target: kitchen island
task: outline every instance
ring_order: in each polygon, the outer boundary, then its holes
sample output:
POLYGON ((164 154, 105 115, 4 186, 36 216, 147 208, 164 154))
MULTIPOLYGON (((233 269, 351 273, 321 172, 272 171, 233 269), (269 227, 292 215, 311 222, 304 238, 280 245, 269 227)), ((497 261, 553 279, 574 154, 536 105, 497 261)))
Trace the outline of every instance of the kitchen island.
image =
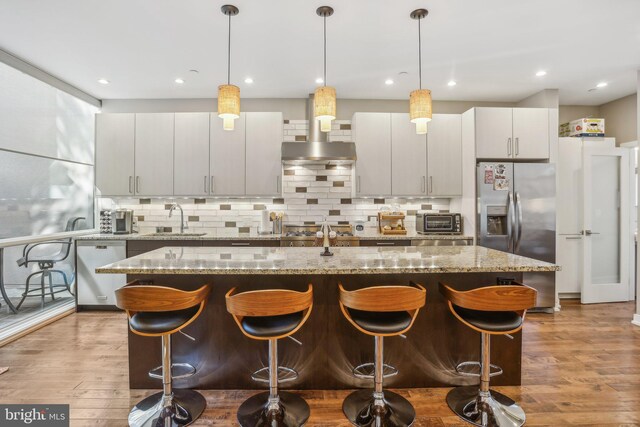
MULTIPOLYGON (((401 373, 387 380, 389 387, 428 387, 474 383, 477 379, 459 376, 453 369, 459 362, 479 359, 480 336, 463 325, 450 314, 446 302, 438 291, 438 282, 445 282, 458 289, 470 289, 496 283, 498 278, 520 281, 524 272, 558 270, 556 265, 476 246, 444 247, 367 247, 333 248, 334 257, 320 257, 320 248, 228 247, 166 247, 96 269, 98 273, 127 274, 129 279, 192 290, 208 282, 213 287, 207 307, 198 320, 184 330, 197 341, 176 334, 173 343, 173 362, 189 362, 199 370, 195 376, 180 382, 179 386, 206 389, 239 389, 262 388, 262 384, 251 382, 250 373, 265 365, 267 360, 267 344, 245 338, 225 308, 224 294, 232 287, 238 287, 239 291, 270 288, 306 289, 309 283, 314 284, 314 308, 309 320, 295 336, 304 344, 300 346, 290 340, 280 340, 280 364, 297 370, 301 376, 290 387, 298 389, 336 389, 369 386, 369 381, 356 379, 350 372, 353 367, 373 360, 373 339, 358 332, 343 318, 338 305, 338 282, 350 289, 374 285, 420 283, 427 288, 427 302, 406 338, 391 338, 385 344, 385 362, 397 367, 401 373)), ((148 370, 160 364, 159 339, 138 336, 129 332, 129 367, 131 388, 155 388, 158 382, 147 377, 148 370)), ((491 381, 497 385, 519 385, 521 376, 521 332, 512 337, 496 337, 492 347, 492 362, 504 368, 504 374, 491 381)))

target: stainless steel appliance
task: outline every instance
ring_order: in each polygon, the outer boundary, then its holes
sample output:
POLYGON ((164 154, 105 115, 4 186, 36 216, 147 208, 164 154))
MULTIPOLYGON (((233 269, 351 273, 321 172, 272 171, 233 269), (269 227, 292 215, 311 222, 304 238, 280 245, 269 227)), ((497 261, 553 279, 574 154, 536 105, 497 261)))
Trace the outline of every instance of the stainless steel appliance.
POLYGON ((420 234, 446 234, 459 235, 463 234, 463 223, 461 214, 457 213, 418 213, 416 220, 416 232, 420 234))
MULTIPOLYGON (((478 245, 548 262, 555 263, 556 227, 555 187, 556 173, 554 164, 543 163, 482 162, 477 165, 477 190, 478 204, 477 241, 478 245)), ((543 273, 525 273, 523 279, 526 284, 535 288, 538 292, 537 306, 550 312, 555 305, 555 272, 545 272, 543 273)))
MULTIPOLYGON (((317 224, 311 225, 299 225, 285 224, 283 227, 283 233, 281 239, 281 247, 305 247, 322 246, 322 240, 319 244, 316 239, 316 233, 321 230, 321 225, 317 224)), ((351 225, 331 225, 331 229, 337 233, 336 242, 334 246, 342 247, 359 246, 359 238, 355 236, 351 225)))
POLYGON ((112 228, 113 234, 131 234, 133 231, 133 210, 129 209, 117 209, 112 212, 112 228))

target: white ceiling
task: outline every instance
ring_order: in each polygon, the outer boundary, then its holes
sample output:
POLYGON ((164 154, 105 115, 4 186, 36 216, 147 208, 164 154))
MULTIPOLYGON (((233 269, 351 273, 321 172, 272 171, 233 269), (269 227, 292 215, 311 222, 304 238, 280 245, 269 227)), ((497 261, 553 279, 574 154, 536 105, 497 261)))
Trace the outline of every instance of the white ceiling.
MULTIPOLYGON (((232 21, 232 82, 240 85, 243 98, 301 98, 312 92, 322 71, 322 19, 315 14, 316 7, 325 4, 335 7, 335 14, 328 19, 328 84, 335 86, 340 98, 405 99, 417 85, 417 23, 408 16, 413 9, 425 6, 431 12, 423 24, 423 85, 431 89, 436 100, 517 101, 544 88, 560 88, 561 104, 597 105, 636 92, 636 72, 640 67, 640 1, 636 0, 482 0, 351 0, 347 1, 269 0, 231 0, 241 11, 232 21), (605 89, 587 92, 602 80, 609 83, 605 89), (549 71, 544 78, 534 76, 540 68, 549 71), (397 83, 388 87, 383 82, 392 77, 397 83), (243 82, 248 75, 255 80, 251 86, 243 82), (446 85, 451 78, 459 83, 454 88, 446 85)), ((99 98, 215 98, 217 85, 226 82, 226 44, 227 18, 219 11, 225 0, 0 0, 0 47, 99 98), (100 77, 112 81, 106 86, 96 82, 100 77), (178 76, 187 80, 184 85, 173 83, 178 76)))

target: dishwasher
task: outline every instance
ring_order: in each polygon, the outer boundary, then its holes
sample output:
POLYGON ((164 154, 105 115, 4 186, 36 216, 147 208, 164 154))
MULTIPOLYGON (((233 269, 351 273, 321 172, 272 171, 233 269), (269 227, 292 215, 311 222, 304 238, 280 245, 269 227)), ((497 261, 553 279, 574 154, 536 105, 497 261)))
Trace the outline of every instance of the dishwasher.
POLYGON ((126 241, 86 241, 76 241, 77 271, 77 301, 78 309, 115 309, 115 291, 126 284, 126 274, 96 274, 95 269, 112 263, 126 259, 126 241))

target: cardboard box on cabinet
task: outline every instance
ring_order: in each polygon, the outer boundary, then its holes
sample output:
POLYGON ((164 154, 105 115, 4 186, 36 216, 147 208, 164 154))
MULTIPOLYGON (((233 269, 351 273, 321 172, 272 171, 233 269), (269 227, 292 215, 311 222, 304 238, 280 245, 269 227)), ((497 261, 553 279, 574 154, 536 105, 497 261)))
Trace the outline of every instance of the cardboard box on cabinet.
POLYGON ((559 127, 559 137, 605 137, 605 119, 601 118, 581 118, 570 122, 561 124, 559 127))

